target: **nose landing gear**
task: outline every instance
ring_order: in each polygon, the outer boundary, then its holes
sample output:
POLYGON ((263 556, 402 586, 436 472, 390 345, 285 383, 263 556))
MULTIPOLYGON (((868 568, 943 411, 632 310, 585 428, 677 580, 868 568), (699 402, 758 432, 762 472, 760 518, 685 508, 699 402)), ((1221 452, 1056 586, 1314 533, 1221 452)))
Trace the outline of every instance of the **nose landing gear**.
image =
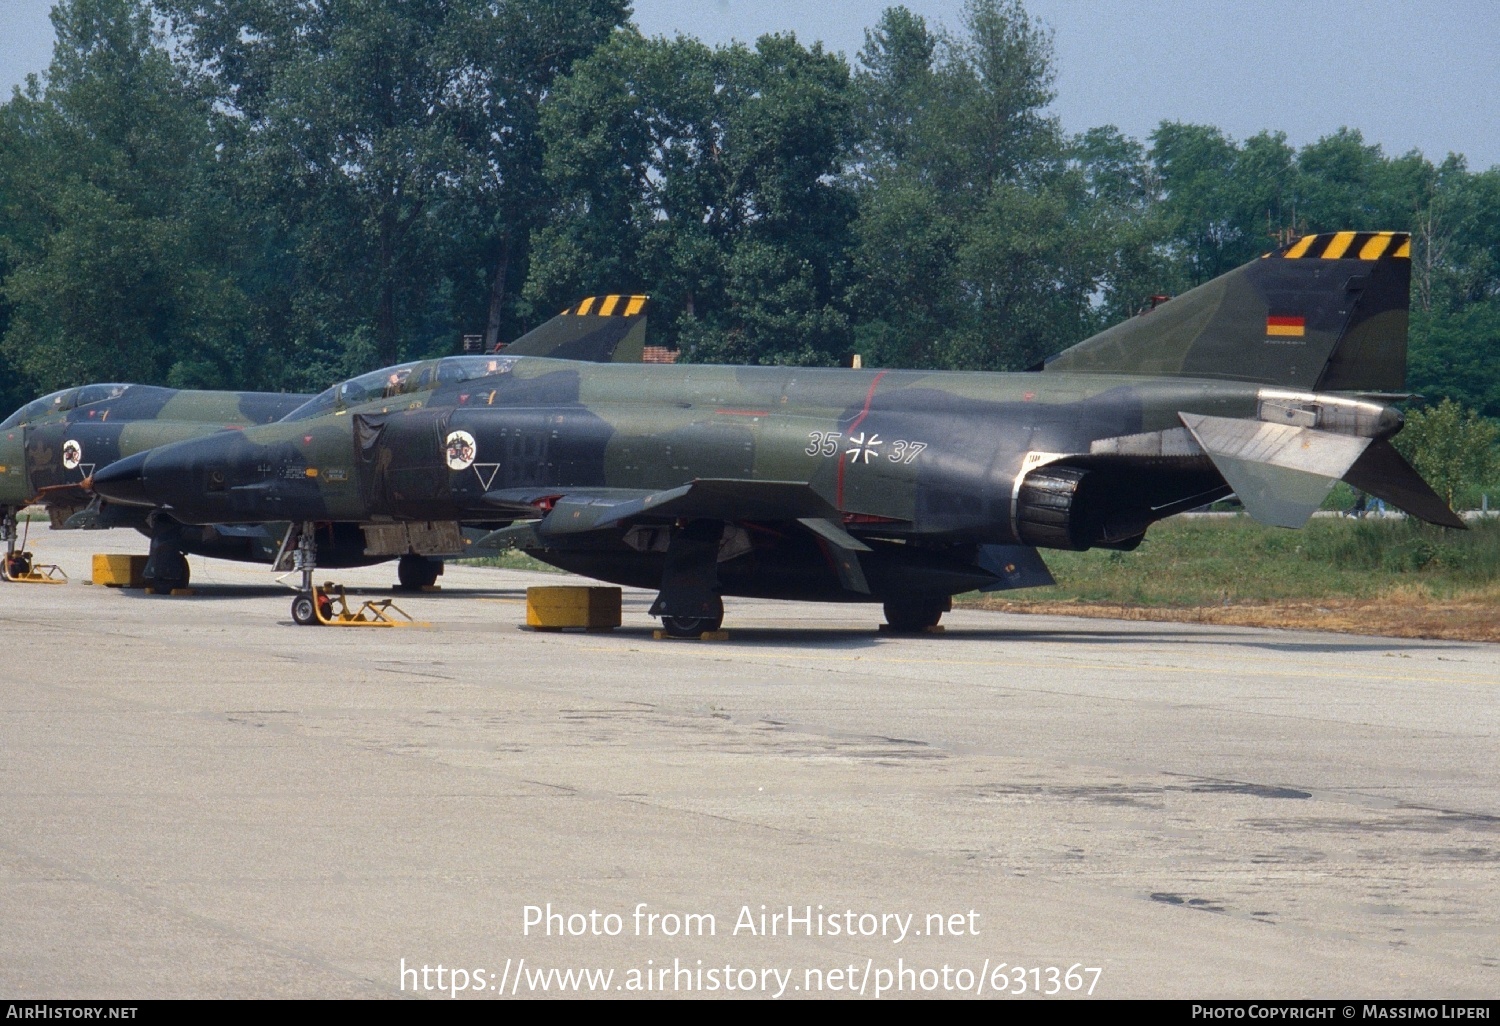
MULTIPOLYGON (((314 523, 302 523, 291 528, 296 534, 291 571, 300 575, 300 586, 291 606, 293 622, 301 626, 359 626, 392 627, 420 625, 389 599, 366 601, 357 608, 351 609, 344 586, 328 582, 318 587, 312 583, 317 566, 317 547, 314 523)), ((294 542, 289 536, 283 543, 283 550, 294 542)))
POLYGON ((62 584, 67 582, 67 576, 58 566, 49 564, 35 564, 32 552, 23 551, 18 543, 17 512, 14 507, 7 507, 0 521, 0 538, 5 542, 5 553, 0 565, 0 579, 13 583, 42 584, 62 584))

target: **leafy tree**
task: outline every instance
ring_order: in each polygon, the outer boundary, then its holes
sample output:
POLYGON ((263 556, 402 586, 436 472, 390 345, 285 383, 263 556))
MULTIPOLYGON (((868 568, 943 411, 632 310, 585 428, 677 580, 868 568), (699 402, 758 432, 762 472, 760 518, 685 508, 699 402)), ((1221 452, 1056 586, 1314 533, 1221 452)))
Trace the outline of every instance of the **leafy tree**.
POLYGON ((850 306, 859 312, 856 347, 878 364, 1001 369, 1023 367, 1085 335, 1103 266, 1098 232, 1091 231, 1084 174, 1068 166, 1064 139, 1045 109, 1052 98, 1051 36, 1016 0, 972 0, 965 6, 964 31, 959 36, 935 31, 904 8, 891 8, 867 35, 857 79, 868 133, 857 170, 860 193, 850 306))
POLYGON ((1091 305, 1083 334, 1091 334, 1122 319, 1139 313, 1155 294, 1174 295, 1188 288, 1188 280, 1164 242, 1164 214, 1160 179, 1142 144, 1125 136, 1112 125, 1089 130, 1069 142, 1069 158, 1082 177, 1081 203, 1099 270, 1096 299, 1091 305))
POLYGON ((1456 493, 1466 487, 1491 481, 1500 469, 1500 455, 1496 449, 1500 428, 1450 399, 1445 399, 1436 406, 1407 413, 1405 427, 1394 439, 1396 446, 1413 466, 1452 507, 1456 493))
POLYGON ((1294 153, 1281 133, 1262 133, 1239 145, 1214 127, 1164 121, 1153 134, 1151 157, 1164 194, 1160 214, 1161 230, 1185 272, 1188 283, 1196 285, 1227 272, 1271 248, 1279 230, 1296 228, 1295 193, 1296 170, 1294 153))
POLYGON ((525 244, 540 214, 539 108, 553 79, 607 36, 629 11, 625 0, 198 0, 157 0, 171 16, 198 73, 210 82, 227 112, 220 127, 248 211, 266 210, 254 219, 253 288, 263 336, 290 341, 284 378, 312 383, 373 363, 452 348, 456 322, 483 327, 492 338, 519 319, 507 284, 524 275, 525 244))
POLYGON ((590 292, 642 289, 655 295, 660 338, 681 343, 690 358, 755 363, 827 363, 847 349, 847 319, 837 303, 853 203, 839 176, 851 150, 854 119, 847 68, 842 59, 784 36, 763 36, 753 50, 741 45, 710 48, 692 39, 647 39, 627 30, 575 67, 542 112, 547 174, 558 196, 558 215, 534 237, 534 261, 525 294, 537 304, 557 309, 590 292))
POLYGON ((0 288, 10 313, 3 344, 6 355, 42 390, 93 380, 130 380, 190 386, 227 383, 244 377, 243 339, 238 327, 245 306, 219 246, 229 214, 216 184, 207 104, 173 64, 146 5, 136 0, 65 0, 51 14, 58 41, 44 85, 34 78, 4 106, 0 168, 0 235, 6 273, 0 288))
POLYGON ((1413 311, 1410 335, 1408 387, 1430 399, 1446 399, 1473 408, 1490 417, 1500 417, 1500 299, 1466 304, 1455 310, 1427 313, 1420 310, 1413 311))

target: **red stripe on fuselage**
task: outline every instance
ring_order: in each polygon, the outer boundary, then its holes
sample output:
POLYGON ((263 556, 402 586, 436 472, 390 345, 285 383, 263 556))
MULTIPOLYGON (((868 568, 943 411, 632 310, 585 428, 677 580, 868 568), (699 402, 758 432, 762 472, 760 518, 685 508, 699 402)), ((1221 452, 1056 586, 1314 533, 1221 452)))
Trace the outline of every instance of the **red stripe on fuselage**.
MULTIPOLYGON (((888 371, 882 370, 877 373, 870 386, 861 412, 845 430, 846 437, 854 432, 868 415, 878 384, 888 371)), ((845 466, 844 453, 840 452, 838 456, 838 466, 836 492, 836 506, 842 513, 844 505, 843 493, 844 489, 845 466)))

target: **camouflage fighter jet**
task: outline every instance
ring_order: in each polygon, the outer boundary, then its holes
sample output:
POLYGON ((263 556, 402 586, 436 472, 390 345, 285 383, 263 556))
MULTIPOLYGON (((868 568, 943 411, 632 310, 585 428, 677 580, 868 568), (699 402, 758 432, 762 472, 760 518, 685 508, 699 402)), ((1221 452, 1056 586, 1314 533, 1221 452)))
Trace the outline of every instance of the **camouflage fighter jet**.
MULTIPOLYGON (((442 520, 490 526, 540 560, 592 577, 659 591, 652 609, 672 634, 695 634, 721 624, 724 595, 883 603, 889 625, 907 631, 935 626, 957 593, 1052 583, 1036 549, 1135 548, 1155 521, 1235 493, 1255 519, 1291 528, 1303 525, 1339 479, 1436 524, 1463 525, 1389 444, 1404 420, 1391 403, 1404 386, 1410 262, 1405 234, 1344 232, 1304 238, 1064 351, 1030 373, 982 373, 585 363, 502 354, 407 365, 345 382, 277 424, 150 450, 95 474, 95 488, 112 501, 164 507, 183 523, 216 524, 279 519, 303 522, 297 556, 304 586, 292 608, 297 623, 313 623, 314 524, 334 521, 387 527, 442 520)), ((593 310, 569 310, 583 328, 593 310)))
POLYGON ((92 472, 120 458, 164 443, 273 422, 307 401, 307 395, 272 393, 179 390, 138 384, 102 383, 61 390, 27 403, 0 424, 0 538, 5 544, 5 577, 18 578, 29 570, 29 555, 18 551, 18 511, 33 503, 47 508, 53 528, 132 526, 164 542, 159 553, 155 544, 147 575, 162 587, 187 584, 186 552, 236 559, 255 559, 253 540, 248 528, 194 528, 184 532, 179 525, 159 522, 144 509, 113 509, 105 516, 92 507, 96 499, 87 486, 92 472))
MULTIPOLYGON (((17 551, 19 509, 31 503, 46 507, 54 529, 133 526, 153 539, 145 576, 147 583, 158 588, 184 587, 190 578, 184 553, 279 565, 288 533, 288 523, 183 524, 164 510, 100 503, 91 488, 93 474, 119 459, 166 443, 275 422, 315 398, 304 394, 179 390, 136 384, 94 384, 52 393, 23 406, 0 424, 0 539, 5 542, 7 576, 19 577, 29 569, 29 555, 17 551)), ((645 350, 646 322, 644 297, 625 297, 605 316, 556 318, 503 348, 516 353, 586 360, 640 360, 645 350)), ((461 553, 467 545, 459 532, 438 527, 404 535, 398 548, 376 546, 354 523, 326 523, 319 538, 320 560, 328 567, 362 566, 398 557, 398 580, 407 588, 431 585, 442 571, 440 557, 461 553)), ((377 373, 390 381, 405 375, 404 367, 377 373)))

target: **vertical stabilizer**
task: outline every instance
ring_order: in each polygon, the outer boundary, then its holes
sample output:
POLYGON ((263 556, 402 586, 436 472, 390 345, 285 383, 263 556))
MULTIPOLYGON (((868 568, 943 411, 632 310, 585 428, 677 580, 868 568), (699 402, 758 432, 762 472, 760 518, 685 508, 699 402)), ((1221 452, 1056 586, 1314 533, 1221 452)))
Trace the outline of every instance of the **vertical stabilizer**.
POLYGON ((1116 325, 1046 361, 1045 371, 1199 377, 1259 382, 1322 391, 1396 391, 1405 387, 1410 271, 1410 235, 1394 232, 1339 232, 1306 237, 1178 296, 1153 310, 1116 325))
POLYGON ((505 347, 503 351, 508 355, 533 356, 596 362, 641 362, 644 354, 649 297, 642 295, 607 295, 587 298, 505 347))

